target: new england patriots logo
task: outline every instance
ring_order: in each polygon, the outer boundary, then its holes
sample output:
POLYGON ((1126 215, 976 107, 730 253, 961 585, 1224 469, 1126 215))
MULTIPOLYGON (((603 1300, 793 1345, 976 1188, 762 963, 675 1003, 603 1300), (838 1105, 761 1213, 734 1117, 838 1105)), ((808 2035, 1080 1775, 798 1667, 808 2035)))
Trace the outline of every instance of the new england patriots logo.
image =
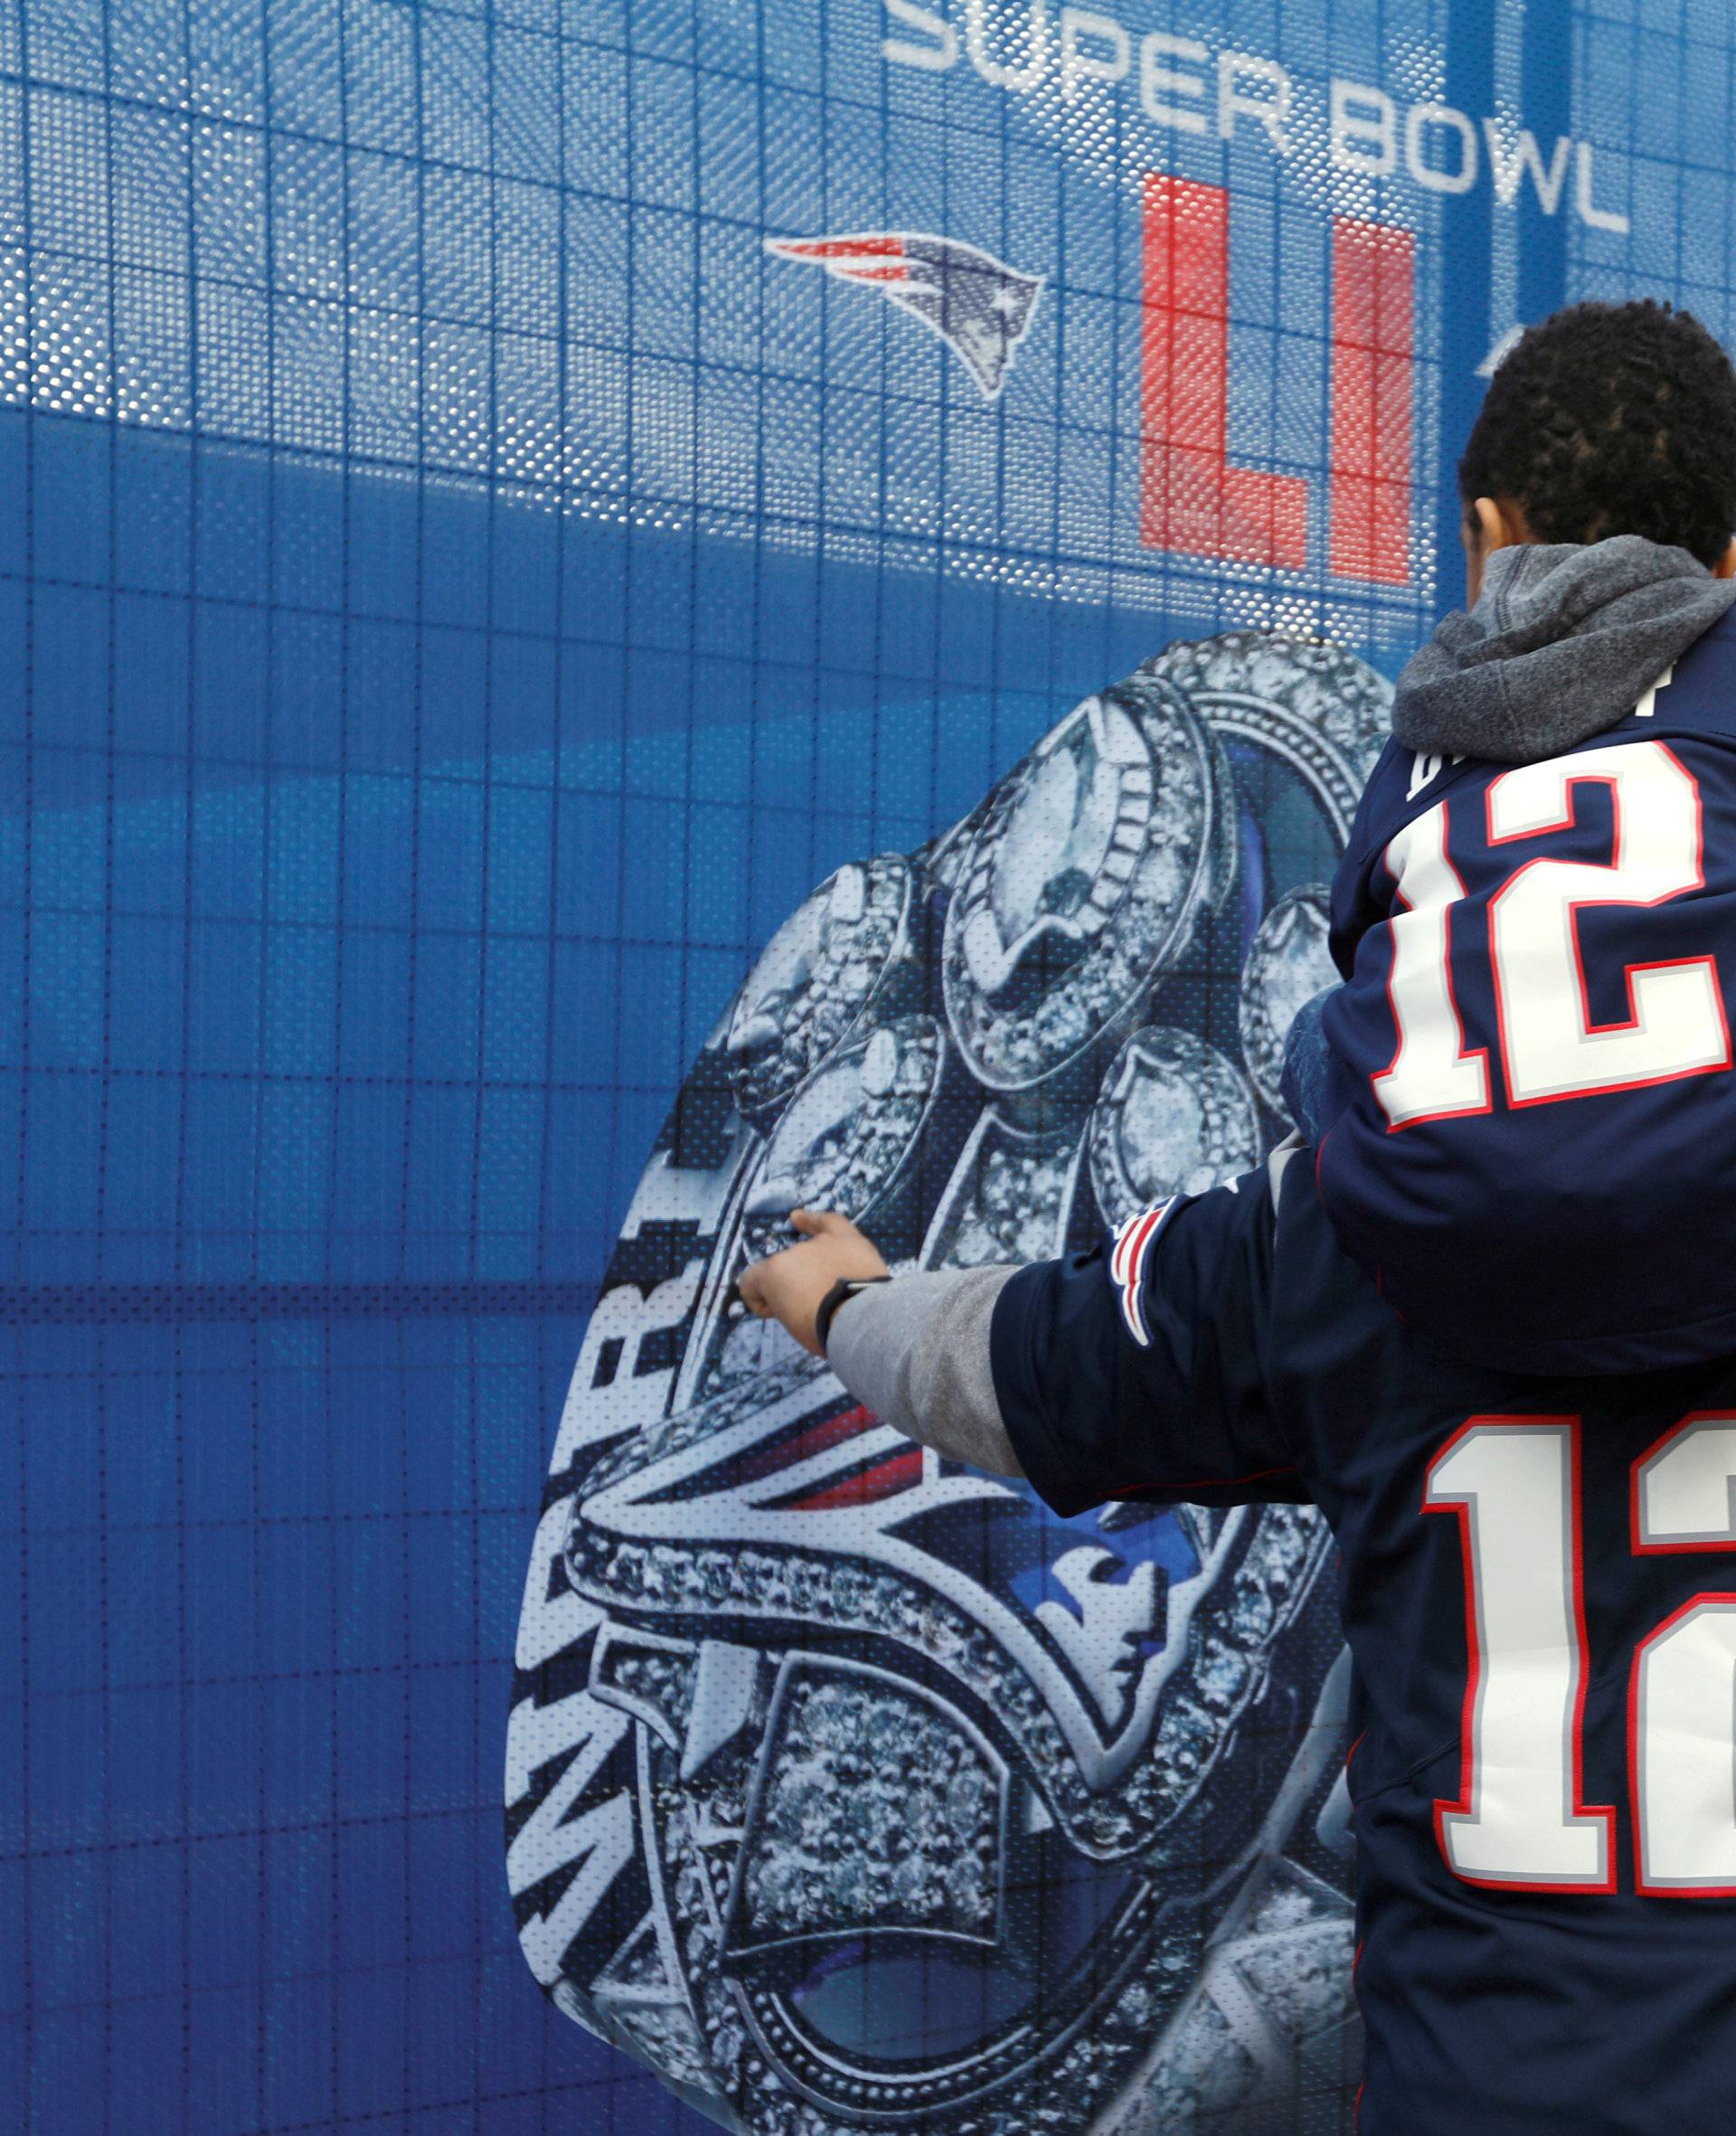
POLYGON ((1014 354, 1030 327, 1044 278, 1025 275, 974 245, 929 233, 872 232, 808 240, 766 240, 768 251, 823 267, 833 277, 872 287, 920 319, 964 360, 987 400, 998 398, 1014 354))

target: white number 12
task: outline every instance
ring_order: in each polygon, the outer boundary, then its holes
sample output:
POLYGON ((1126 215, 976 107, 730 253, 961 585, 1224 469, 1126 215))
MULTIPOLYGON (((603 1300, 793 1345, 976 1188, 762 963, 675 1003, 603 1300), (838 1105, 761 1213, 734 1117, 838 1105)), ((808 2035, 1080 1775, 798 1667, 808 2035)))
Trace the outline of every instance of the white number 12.
MULTIPOLYGON (((1580 1578, 1580 1420, 1561 1417, 1473 1418, 1439 1451, 1429 1470, 1422 1510, 1456 1513, 1464 1542, 1468 1675, 1462 1720, 1460 1796, 1436 1803, 1436 1831, 1446 1862, 1464 1881, 1506 1889, 1614 1891, 1613 1810, 1582 1802, 1581 1750, 1588 1659, 1580 1578)), ((1637 1645, 1630 1675, 1628 1729, 1637 1890, 1654 1895, 1736 1895, 1736 1593, 1698 1593, 1637 1645)), ((1736 1550, 1736 1413, 1687 1417, 1632 1464, 1631 1543, 1636 1554, 1736 1550)))
MULTIPOLYGON (((1514 1106, 1549 1102, 1730 1068, 1732 1050, 1718 973, 1710 956, 1630 965, 1626 974, 1630 1016, 1622 1023, 1592 1024, 1578 936, 1578 912, 1592 905, 1657 906, 1703 886, 1701 800, 1696 780, 1665 743, 1646 740, 1519 766, 1488 785, 1486 841, 1492 847, 1571 827, 1576 787, 1600 783, 1611 790, 1614 853, 1607 864, 1539 855, 1521 865, 1488 902, 1488 931, 1504 1072, 1514 1106)), ((1374 1093, 1392 1128, 1491 1109, 1485 1054, 1467 1051, 1451 981, 1451 908, 1467 894, 1447 854, 1448 803, 1443 801, 1406 826, 1386 849, 1401 907, 1390 924, 1393 959, 1388 991, 1400 1042, 1392 1065, 1373 1077, 1374 1093)))

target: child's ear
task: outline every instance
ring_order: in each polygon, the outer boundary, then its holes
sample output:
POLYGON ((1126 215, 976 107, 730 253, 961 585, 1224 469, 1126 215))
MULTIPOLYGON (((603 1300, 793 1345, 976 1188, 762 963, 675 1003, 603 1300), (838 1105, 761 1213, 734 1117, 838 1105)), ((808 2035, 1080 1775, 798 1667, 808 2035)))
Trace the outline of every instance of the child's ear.
POLYGON ((1486 557, 1505 547, 1532 544, 1536 538, 1531 529, 1523 506, 1512 498, 1484 496, 1467 501, 1464 520, 1464 534, 1467 559, 1467 606, 1474 606, 1480 594, 1486 557))
POLYGON ((1474 609, 1480 596, 1486 557, 1492 547, 1500 545, 1501 528, 1498 508, 1492 498, 1485 496, 1465 500, 1460 530, 1466 556, 1466 609, 1474 609))
POLYGON ((1486 556, 1506 547, 1533 544, 1538 538, 1531 528, 1524 506, 1513 497, 1479 496, 1470 506, 1481 531, 1483 550, 1486 556))
POLYGON ((1468 502, 1466 514, 1471 545, 1486 555, 1505 545, 1507 539, 1506 526, 1498 503, 1492 497, 1484 495, 1468 502))

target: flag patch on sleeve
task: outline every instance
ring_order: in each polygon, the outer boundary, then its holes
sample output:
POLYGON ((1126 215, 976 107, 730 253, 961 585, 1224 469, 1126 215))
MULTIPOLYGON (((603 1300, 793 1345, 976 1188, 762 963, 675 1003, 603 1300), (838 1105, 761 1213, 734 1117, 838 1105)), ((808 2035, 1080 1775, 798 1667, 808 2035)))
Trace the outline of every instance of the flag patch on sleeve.
POLYGON ((1133 1215, 1118 1229, 1110 1261, 1110 1274, 1117 1286, 1120 1312, 1132 1337, 1140 1347, 1149 1347, 1150 1337, 1143 1311, 1142 1292, 1146 1258, 1152 1246, 1183 1197, 1175 1195, 1133 1215))

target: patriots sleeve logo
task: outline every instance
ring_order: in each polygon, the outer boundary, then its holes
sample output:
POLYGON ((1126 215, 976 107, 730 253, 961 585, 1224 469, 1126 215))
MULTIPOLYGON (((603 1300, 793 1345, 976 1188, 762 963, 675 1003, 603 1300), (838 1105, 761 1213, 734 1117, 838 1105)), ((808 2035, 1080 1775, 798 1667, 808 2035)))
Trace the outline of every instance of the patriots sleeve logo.
POLYGON ((1109 1264, 1111 1279, 1116 1283, 1120 1315, 1134 1340, 1142 1347, 1149 1347, 1150 1337, 1143 1309, 1142 1293, 1147 1258, 1154 1243, 1184 1197, 1175 1195, 1143 1210, 1122 1224, 1117 1231, 1109 1264))
POLYGON ((983 250, 960 241, 928 233, 870 232, 807 240, 767 240, 767 250, 777 256, 821 266, 833 277, 873 288, 919 318, 943 339, 966 364, 987 400, 998 398, 1014 356, 1030 327, 1044 278, 1026 275, 983 250))

